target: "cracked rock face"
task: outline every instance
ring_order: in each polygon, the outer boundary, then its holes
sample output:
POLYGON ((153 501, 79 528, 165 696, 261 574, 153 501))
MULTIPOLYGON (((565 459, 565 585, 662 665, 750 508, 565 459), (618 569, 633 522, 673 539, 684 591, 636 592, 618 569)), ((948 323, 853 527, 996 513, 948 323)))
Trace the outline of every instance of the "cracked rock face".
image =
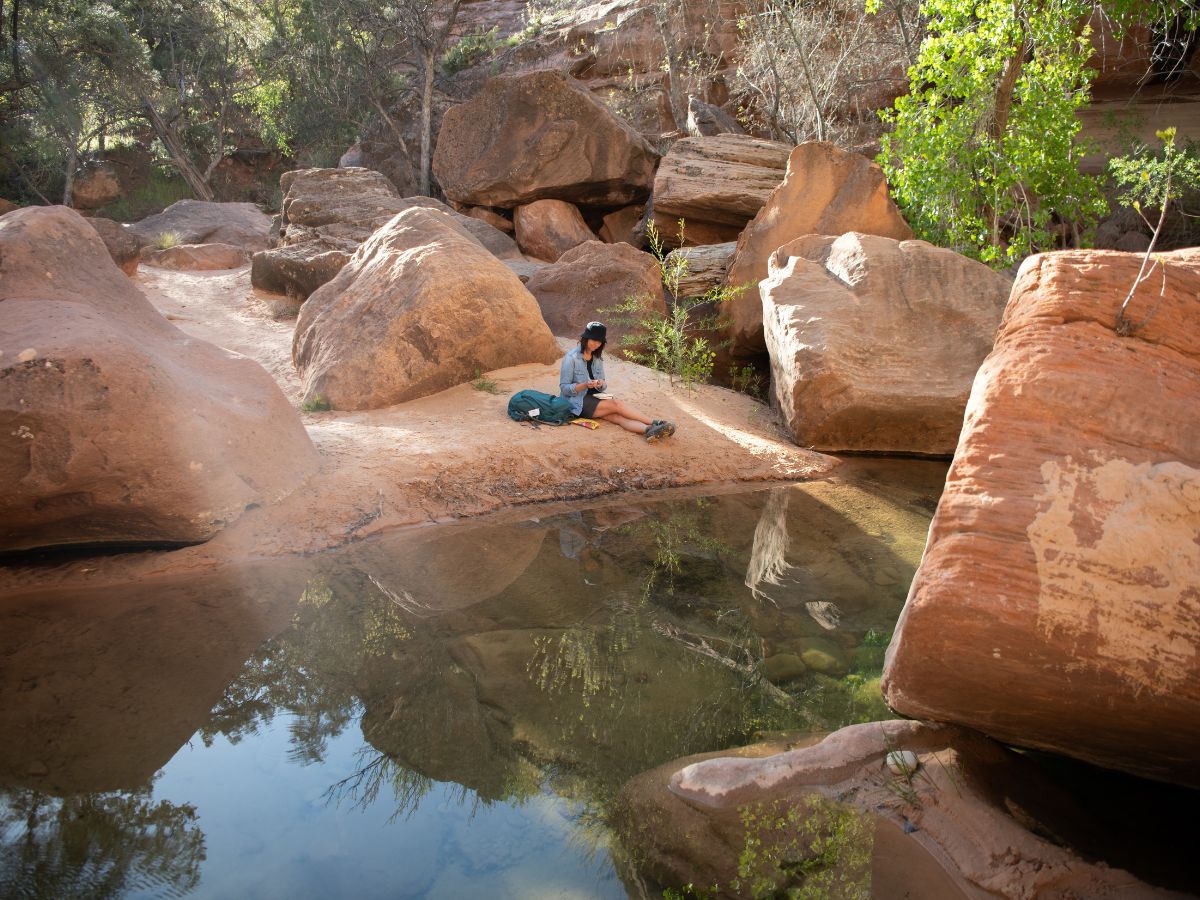
POLYGON ((1077 250, 1031 257, 1020 270, 996 343, 974 384, 960 441, 922 562, 891 647, 884 682, 888 703, 907 715, 963 723, 1011 743, 1054 750, 1111 768, 1195 786, 1200 735, 1200 432, 1200 250, 1161 254, 1161 272, 1136 290, 1128 311, 1132 333, 1118 334, 1117 311, 1138 275, 1141 255, 1077 250))
POLYGON ((0 225, 0 417, 0 478, 7 487, 0 501, 0 549, 17 550, 60 545, 147 542, 193 543, 207 540, 250 507, 272 503, 291 492, 317 465, 317 454, 297 415, 271 377, 257 363, 184 334, 162 317, 114 264, 103 242, 86 220, 64 207, 39 207, 13 212, 0 225))

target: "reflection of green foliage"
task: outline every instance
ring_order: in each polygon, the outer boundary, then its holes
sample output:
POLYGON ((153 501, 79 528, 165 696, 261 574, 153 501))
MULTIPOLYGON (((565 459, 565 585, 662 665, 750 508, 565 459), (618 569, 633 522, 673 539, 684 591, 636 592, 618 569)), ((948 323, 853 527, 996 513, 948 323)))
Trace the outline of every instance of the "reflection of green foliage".
POLYGON ((139 888, 179 895, 197 888, 205 852, 204 834, 197 825, 195 807, 153 800, 151 783, 129 792, 79 794, 60 800, 32 790, 0 791, 0 896, 114 897, 139 888))
POLYGON ((564 630, 557 635, 542 635, 534 638, 535 654, 526 667, 538 687, 550 694, 578 691, 586 708, 592 698, 602 693, 613 694, 617 691, 617 657, 631 647, 630 636, 622 629, 615 627, 595 627, 579 625, 564 630))
POLYGON ((873 848, 873 826, 868 816, 852 808, 814 795, 802 805, 777 801, 749 804, 740 810, 746 840, 739 858, 738 877, 732 886, 735 891, 747 887, 752 897, 771 897, 784 890, 788 897, 803 900, 824 900, 835 897, 851 900, 868 900, 871 895, 871 859, 873 848))
POLYGON ((687 504, 671 505, 668 514, 660 518, 646 518, 621 527, 618 532, 640 538, 642 543, 652 543, 654 549, 648 571, 644 577, 642 599, 649 600, 656 591, 670 595, 675 594, 677 581, 684 573, 683 560, 685 556, 704 558, 719 557, 730 552, 730 548, 718 539, 709 537, 700 513, 710 504, 707 500, 699 499, 687 504))

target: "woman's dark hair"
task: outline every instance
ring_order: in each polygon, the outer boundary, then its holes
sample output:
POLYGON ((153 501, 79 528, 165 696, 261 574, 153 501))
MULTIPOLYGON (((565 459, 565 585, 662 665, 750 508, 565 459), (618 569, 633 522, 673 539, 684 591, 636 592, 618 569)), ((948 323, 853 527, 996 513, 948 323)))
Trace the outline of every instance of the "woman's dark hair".
MULTIPOLYGON (((592 352, 592 358, 601 358, 606 342, 602 341, 601 346, 592 352)), ((587 350, 587 343, 589 339, 585 334, 580 340, 580 352, 584 354, 587 350)))
POLYGON ((596 340, 600 341, 601 346, 593 352, 593 357, 600 358, 607 341, 606 325, 598 321, 588 322, 580 337, 580 353, 587 353, 587 340, 596 340))

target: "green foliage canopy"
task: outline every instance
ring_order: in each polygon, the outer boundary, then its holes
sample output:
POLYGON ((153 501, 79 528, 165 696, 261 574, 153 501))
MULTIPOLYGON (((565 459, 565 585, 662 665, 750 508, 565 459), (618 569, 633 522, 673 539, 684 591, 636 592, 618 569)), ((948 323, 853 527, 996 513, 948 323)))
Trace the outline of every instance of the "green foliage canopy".
POLYGON ((1092 55, 1091 21, 1105 15, 1119 35, 1134 24, 1157 24, 1159 30, 1195 29, 1197 13, 1190 3, 1076 0, 923 0, 921 10, 928 27, 916 64, 909 69, 910 89, 884 117, 893 130, 884 139, 880 160, 899 203, 919 236, 999 266, 1054 245, 1067 229, 1080 235, 1106 211, 1099 178, 1080 174, 1079 109, 1087 103, 1094 72, 1087 66, 1092 55))

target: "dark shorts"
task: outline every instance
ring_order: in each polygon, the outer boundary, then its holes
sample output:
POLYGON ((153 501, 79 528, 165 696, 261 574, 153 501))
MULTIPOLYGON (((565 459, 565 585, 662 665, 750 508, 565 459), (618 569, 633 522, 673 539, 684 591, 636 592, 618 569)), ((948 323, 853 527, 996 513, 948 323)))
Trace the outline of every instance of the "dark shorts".
POLYGON ((597 407, 600 401, 590 390, 584 397, 582 403, 582 409, 579 417, 589 418, 593 418, 597 407))

